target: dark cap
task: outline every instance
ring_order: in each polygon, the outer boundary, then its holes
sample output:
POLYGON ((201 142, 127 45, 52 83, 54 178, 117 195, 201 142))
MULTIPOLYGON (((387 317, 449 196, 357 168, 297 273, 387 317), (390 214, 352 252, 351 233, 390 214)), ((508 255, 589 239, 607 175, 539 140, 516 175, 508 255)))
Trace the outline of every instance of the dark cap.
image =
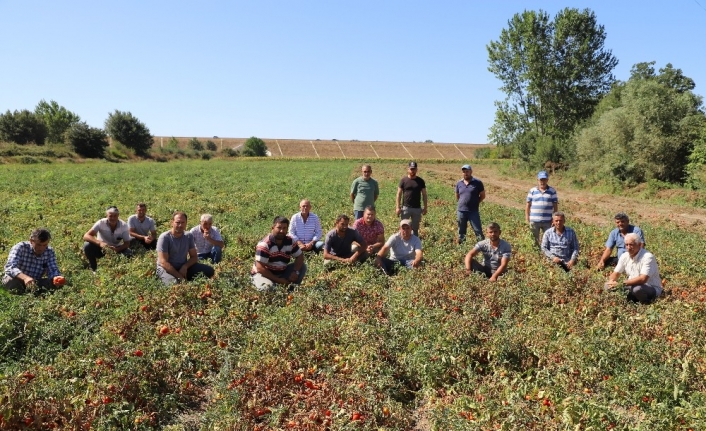
POLYGON ((408 167, 411 168, 416 169, 418 167, 416 161, 410 161, 408 167))

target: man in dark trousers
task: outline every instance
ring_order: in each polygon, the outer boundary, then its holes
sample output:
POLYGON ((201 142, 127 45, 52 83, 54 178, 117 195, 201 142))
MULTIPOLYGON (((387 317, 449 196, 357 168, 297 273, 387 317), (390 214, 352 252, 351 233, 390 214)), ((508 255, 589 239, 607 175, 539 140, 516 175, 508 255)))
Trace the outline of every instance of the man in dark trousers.
POLYGON ((407 219, 411 220, 411 226, 414 235, 419 236, 419 228, 422 216, 427 214, 427 194, 425 182, 421 177, 417 176, 417 171, 418 167, 416 161, 411 161, 408 165, 407 175, 400 180, 396 198, 396 214, 403 220, 407 219))

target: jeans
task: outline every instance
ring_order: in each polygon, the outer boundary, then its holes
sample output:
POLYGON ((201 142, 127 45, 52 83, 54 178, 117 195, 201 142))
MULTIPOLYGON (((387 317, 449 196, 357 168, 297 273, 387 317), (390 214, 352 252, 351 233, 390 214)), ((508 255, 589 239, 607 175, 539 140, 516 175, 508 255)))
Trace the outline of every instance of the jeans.
POLYGON ((484 274, 486 278, 490 278, 493 274, 491 267, 487 267, 475 260, 471 260, 472 267, 472 271, 484 274))
MULTIPOLYGON (((84 243, 83 250, 86 257, 89 262, 89 265, 92 271, 97 271, 97 259, 104 257, 104 250, 99 246, 90 242, 86 241, 84 243)), ((133 252, 129 247, 118 253, 127 257, 132 257, 133 252)))
MULTIPOLYGON (((261 273, 257 273, 251 276, 252 282, 255 288, 260 291, 273 291, 277 284, 271 280, 265 277, 261 273)), ((294 270, 294 263, 290 263, 286 268, 281 274, 274 274, 287 280, 294 270)), ((299 275, 297 280, 292 284, 301 284, 305 275, 307 271, 307 265, 304 263, 299 271, 299 275)))
POLYGON ((380 262, 381 268, 386 275, 390 276, 395 274, 398 267, 405 267, 409 269, 413 269, 413 259, 407 260, 393 260, 388 258, 382 257, 380 262))
POLYGON ((468 223, 470 222, 472 228, 478 241, 482 240, 485 238, 483 233, 479 211, 458 211, 457 210, 459 243, 461 243, 465 241, 468 223))
POLYGON ((354 221, 359 219, 363 217, 364 211, 365 210, 354 210, 353 209, 354 221))
POLYGON ((222 259, 222 248, 217 246, 213 246, 210 252, 200 253, 197 254, 199 260, 210 259, 213 264, 219 263, 222 259))

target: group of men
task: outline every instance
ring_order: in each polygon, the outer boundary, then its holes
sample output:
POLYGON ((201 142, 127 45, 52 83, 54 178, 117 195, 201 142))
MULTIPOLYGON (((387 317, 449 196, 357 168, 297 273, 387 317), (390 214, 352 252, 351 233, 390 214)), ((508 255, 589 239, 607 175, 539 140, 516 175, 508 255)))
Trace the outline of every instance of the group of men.
MULTIPOLYGON (((253 285, 259 290, 269 290, 280 284, 300 284, 307 270, 303 254, 323 252, 324 266, 347 265, 373 258, 375 265, 390 276, 398 267, 417 268, 422 264, 423 254, 419 231, 421 219, 427 212, 428 200, 425 181, 417 175, 418 165, 415 161, 408 163, 407 174, 398 183, 395 212, 401 219, 398 231, 385 240, 384 226, 376 217, 375 203, 379 195, 379 187, 368 164, 362 166, 361 175, 352 182, 350 194, 354 217, 342 214, 336 218, 334 228, 324 235, 319 217, 311 211, 311 202, 305 199, 300 202, 300 211, 289 218, 275 216, 270 233, 257 244, 251 275, 253 285)), ((96 271, 97 261, 109 251, 129 257, 134 253, 129 244, 134 240, 147 249, 157 251, 156 273, 165 285, 192 279, 198 276, 213 277, 215 269, 203 261, 220 262, 225 244, 210 214, 202 214, 199 224, 187 231, 187 215, 183 212, 173 212, 170 229, 157 237, 155 221, 147 215, 147 205, 140 202, 126 223, 120 219, 118 207, 112 206, 106 210, 106 217, 99 220, 85 233, 83 250, 91 270, 96 271)), ((492 282, 506 272, 511 255, 511 245, 501 238, 501 229, 497 223, 489 223, 484 235, 478 206, 487 197, 482 181, 474 177, 471 165, 461 166, 462 178, 454 185, 457 203, 458 243, 464 244, 469 222, 478 241, 464 258, 467 273, 481 272, 492 282), (475 260, 476 255, 482 255, 483 264, 475 260)), ((615 265, 605 288, 616 288, 621 272, 629 277, 622 285, 631 300, 650 302, 661 294, 662 289, 656 259, 644 247, 644 236, 639 228, 630 224, 627 214, 619 213, 615 216, 616 227, 610 234, 597 267, 615 265), (613 248, 617 248, 617 256, 611 258, 613 248)), ((575 230, 565 225, 566 216, 558 210, 557 190, 548 185, 548 172, 542 171, 537 174, 538 185, 530 190, 526 199, 525 217, 537 246, 550 261, 568 272, 578 263, 579 245, 575 230)), ((7 288, 18 290, 37 285, 47 289, 62 279, 53 250, 48 246, 51 236, 46 229, 36 229, 28 240, 12 247, 2 281, 7 288)))

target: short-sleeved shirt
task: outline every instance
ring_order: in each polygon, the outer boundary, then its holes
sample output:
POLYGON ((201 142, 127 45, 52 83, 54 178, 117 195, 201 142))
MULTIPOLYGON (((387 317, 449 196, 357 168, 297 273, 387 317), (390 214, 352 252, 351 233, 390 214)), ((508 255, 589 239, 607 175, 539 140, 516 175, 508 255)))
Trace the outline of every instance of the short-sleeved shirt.
POLYGON ((305 222, 302 216, 301 212, 294 214, 291 218, 288 230, 288 234, 295 242, 300 241, 304 243, 320 240, 323 235, 323 233, 319 217, 315 214, 310 212, 305 222))
MULTIPOLYGON (((260 262, 263 265, 271 272, 278 275, 283 273, 286 269, 291 259, 295 259, 303 253, 293 238, 287 235, 283 240, 282 245, 278 246, 276 242, 276 238, 270 234, 261 240, 256 247, 255 258, 255 262, 260 262)), ((256 264, 254 263, 251 271, 251 275, 258 273, 256 264)))
POLYGON ((544 192, 537 187, 533 187, 528 193, 526 201, 530 203, 529 218, 529 222, 542 223, 551 222, 554 209, 554 204, 558 202, 558 197, 556 191, 553 187, 549 186, 544 192))
POLYGON ((398 187, 403 190, 403 206, 411 208, 421 208, 421 193, 426 187, 425 182, 421 177, 417 176, 413 179, 406 176, 400 179, 398 187))
MULTIPOLYGON (((605 244, 605 248, 609 248, 612 250, 615 246, 617 250, 617 257, 620 258, 624 252, 626 252, 624 237, 620 232, 618 228, 615 228, 610 234, 605 244)), ((645 243, 643 233, 639 227, 631 225, 628 225, 626 234, 631 233, 637 234, 640 238, 643 244, 645 243)))
POLYGON ((367 245, 371 245, 376 243, 379 236, 382 235, 384 236, 384 227, 381 221, 377 219, 375 219, 372 225, 368 226, 365 222, 364 218, 360 218, 353 223, 352 228, 358 231, 365 241, 367 245))
POLYGON ((91 229, 97 233, 97 239, 111 246, 119 246, 121 241, 127 242, 131 241, 132 237, 129 233, 129 229, 127 223, 119 219, 116 227, 114 231, 110 228, 107 217, 96 222, 91 229))
POLYGON ((642 248, 633 259, 628 253, 624 253, 619 259, 614 271, 616 274, 625 273, 629 279, 641 275, 647 275, 648 279, 645 284, 655 288, 658 297, 662 292, 662 285, 657 262, 653 254, 642 248))
POLYGON ((374 205, 375 201, 375 197, 379 195, 379 189, 378 182, 370 177, 367 181, 361 176, 354 180, 351 186, 351 194, 354 195, 354 210, 363 211, 367 206, 374 205))
MULTIPOLYGON (((205 239, 200 225, 198 225, 193 227, 190 231, 194 238, 195 243, 198 254, 205 253, 209 253, 213 247, 213 245, 205 239)), ((210 237, 214 240, 218 241, 222 241, 222 238, 218 229, 212 226, 209 230, 210 237)))
POLYGON ((422 250, 422 242, 417 236, 412 234, 409 240, 404 240, 399 232, 397 232, 389 237, 385 244, 385 245, 390 247, 390 260, 414 260, 416 256, 416 250, 422 250))
POLYGON ((352 242, 358 242, 363 248, 366 244, 364 240, 358 231, 354 229, 348 228, 343 238, 338 235, 336 229, 331 230, 326 234, 324 248, 327 252, 338 257, 345 258, 350 257, 353 253, 351 250, 352 242))
POLYGON ((479 209, 480 199, 480 195, 484 190, 484 184, 478 179, 473 176, 467 185, 462 179, 456 183, 455 191, 459 196, 457 210, 462 211, 477 212, 479 209))
POLYGON ((565 226, 563 234, 559 234, 554 226, 553 226, 544 232, 541 247, 545 255, 549 258, 558 257, 565 262, 577 259, 579 254, 579 244, 575 232, 572 228, 565 226))
MULTIPOLYGON (((189 258, 189 251, 195 248, 194 236, 188 231, 184 232, 179 238, 173 236, 170 230, 161 234, 158 239, 156 249, 158 253, 161 252, 168 253, 168 262, 177 270, 187 262, 189 258)), ((161 268, 159 257, 157 258, 157 266, 161 268)))
POLYGON ((50 279, 61 274, 57 265, 55 253, 51 247, 47 247, 41 255, 37 256, 34 252, 29 241, 24 241, 13 246, 9 253, 7 261, 4 268, 4 274, 15 279, 21 272, 35 279, 39 279, 46 274, 50 279))
POLYGON ((133 213, 128 219, 127 223, 129 229, 133 229, 140 235, 145 236, 149 235, 151 231, 156 231, 155 221, 151 218, 146 215, 144 220, 140 221, 137 215, 133 213))
POLYGON ((490 268, 492 273, 495 273, 501 264, 502 258, 511 259, 511 247, 509 243, 501 239, 499 241, 498 247, 493 247, 489 238, 477 243, 474 248, 483 254, 483 265, 490 268))

